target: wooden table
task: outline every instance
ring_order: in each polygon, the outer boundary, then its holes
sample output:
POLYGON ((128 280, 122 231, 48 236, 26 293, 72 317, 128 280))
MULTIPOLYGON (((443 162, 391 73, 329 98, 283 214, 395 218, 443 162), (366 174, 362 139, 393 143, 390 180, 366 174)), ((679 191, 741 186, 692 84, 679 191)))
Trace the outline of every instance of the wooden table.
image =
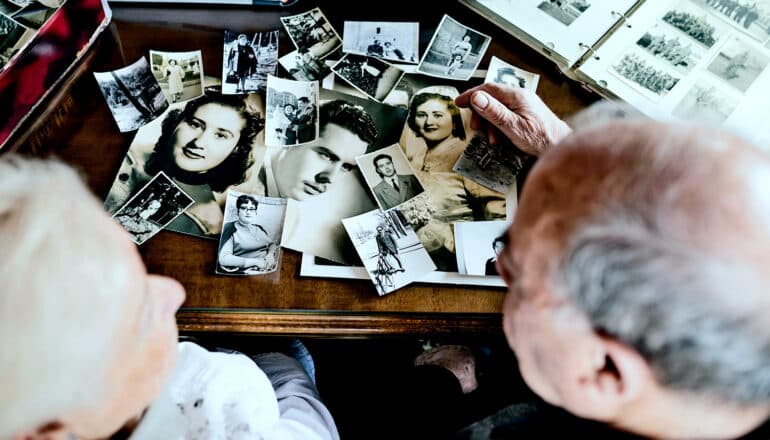
MULTIPOLYGON (((499 333, 503 288, 460 287, 416 284, 380 298, 369 281, 299 278, 299 253, 284 251, 278 282, 259 277, 226 277, 213 275, 217 243, 163 231, 140 249, 149 271, 173 277, 184 283, 188 297, 178 315, 179 328, 185 331, 237 332, 266 334, 323 335, 353 337, 412 334, 423 335, 499 333)), ((319 4, 340 34, 345 20, 398 21, 421 21, 421 53, 425 49, 443 13, 448 13, 462 22, 492 36, 493 41, 481 65, 486 66, 491 54, 542 76, 538 93, 557 114, 564 116, 586 106, 596 98, 559 74, 554 65, 507 34, 455 2, 441 2, 442 7, 429 2, 393 0, 386 3, 377 3, 376 12, 365 2, 300 2, 300 6, 287 10, 227 7, 214 8, 198 7, 181 8, 139 7, 132 5, 114 5, 113 33, 119 38, 119 46, 103 44, 108 54, 94 70, 110 70, 132 62, 152 49, 175 51, 202 49, 204 57, 204 70, 208 75, 220 76, 223 29, 250 32, 281 28, 281 55, 294 47, 280 25, 279 17, 305 11, 319 4)), ((91 76, 87 74, 78 85, 77 111, 67 129, 54 137, 59 156, 85 171, 89 184, 99 197, 105 197, 133 134, 119 134, 91 76)))

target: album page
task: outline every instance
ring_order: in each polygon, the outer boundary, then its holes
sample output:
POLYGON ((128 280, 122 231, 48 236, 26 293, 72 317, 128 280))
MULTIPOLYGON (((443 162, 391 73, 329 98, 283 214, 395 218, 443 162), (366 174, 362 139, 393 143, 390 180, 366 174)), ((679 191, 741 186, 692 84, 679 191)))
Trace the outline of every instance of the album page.
POLYGON ((767 135, 765 127, 770 111, 764 100, 770 95, 770 36, 767 19, 770 13, 770 0, 760 0, 751 3, 715 0, 649 0, 631 16, 627 24, 613 34, 577 72, 578 78, 607 97, 620 98, 652 117, 670 117, 721 125, 739 132, 756 141, 767 135))

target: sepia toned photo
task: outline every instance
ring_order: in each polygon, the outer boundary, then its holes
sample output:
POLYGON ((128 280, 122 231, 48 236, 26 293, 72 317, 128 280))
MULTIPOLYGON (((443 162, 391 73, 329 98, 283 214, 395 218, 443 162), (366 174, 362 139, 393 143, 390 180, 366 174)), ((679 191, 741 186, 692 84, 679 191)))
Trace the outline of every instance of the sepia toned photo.
POLYGON ((323 59, 342 45, 342 40, 323 13, 320 8, 315 8, 307 12, 292 16, 279 18, 295 46, 300 53, 309 52, 316 58, 323 59))
POLYGON ((695 3, 708 8, 715 14, 728 22, 735 28, 747 34, 761 42, 767 41, 770 36, 770 27, 768 21, 770 14, 770 0, 693 0, 695 3))
POLYGON ((706 11, 686 1, 681 1, 662 16, 662 20, 669 25, 688 36, 699 43, 709 48, 713 46, 722 36, 724 26, 720 26, 716 19, 708 14, 706 11))
POLYGON ((220 236, 226 190, 231 189, 253 194, 257 194, 257 166, 252 159, 257 151, 256 138, 264 126, 264 105, 259 94, 227 95, 211 93, 184 103, 171 104, 165 113, 138 130, 112 184, 105 202, 105 210, 113 213, 159 172, 163 172, 194 199, 195 204, 168 226, 170 230, 202 237, 214 238, 220 236))
POLYGON ((536 91, 539 80, 539 75, 514 66, 492 55, 484 82, 498 84, 516 88, 521 88, 536 91))
POLYGON ((133 131, 156 118, 166 110, 169 105, 157 81, 153 76, 146 58, 142 58, 130 65, 111 72, 93 72, 100 90, 121 132, 133 131))
POLYGON ((521 151, 505 139, 499 141, 495 144, 488 143, 487 137, 479 133, 473 137, 454 166, 453 171, 494 191, 506 193, 515 182, 518 174, 532 157, 521 151))
POLYGON ((278 59, 282 67, 296 80, 303 81, 319 81, 332 73, 330 67, 322 60, 314 56, 308 51, 302 52, 295 50, 278 59))
POLYGON ((360 170, 380 208, 384 211, 392 209, 410 200, 424 192, 423 186, 417 178, 402 150, 398 144, 393 145, 359 157, 356 160, 360 170))
POLYGON ((491 41, 491 37, 470 28, 458 22, 447 15, 444 15, 417 69, 419 73, 443 78, 467 80, 471 77, 478 66, 491 41))
POLYGON ((547 0, 542 2, 536 7, 551 17, 557 20, 566 26, 568 26, 574 22, 578 17, 590 7, 589 1, 585 0, 547 0))
POLYGON ((278 62, 279 36, 279 31, 258 32, 252 36, 242 33, 226 30, 224 34, 223 66, 222 71, 222 93, 227 94, 245 93, 265 90, 268 75, 275 75, 278 62))
POLYGON ((347 54, 332 67, 332 70, 341 78, 349 83, 367 96, 375 100, 380 101, 386 97, 399 81, 404 72, 396 67, 380 59, 366 56, 359 55, 347 54))
POLYGON ((636 53, 625 53, 621 59, 612 67, 611 70, 640 87, 658 96, 664 96, 670 92, 679 81, 679 77, 660 68, 649 60, 636 53))
POLYGON ((318 82, 297 81, 279 78, 272 75, 268 77, 265 134, 265 143, 269 146, 288 146, 299 145, 314 141, 318 136, 318 103, 319 97, 318 82))
POLYGON ((646 32, 636 41, 636 45, 655 57, 673 67, 678 71, 682 73, 687 73, 692 70, 702 57, 703 51, 702 47, 686 36, 682 35, 676 30, 664 25, 657 25, 646 32))
POLYGON ((142 188, 122 207, 112 217, 123 226, 137 245, 143 244, 175 219, 194 203, 193 199, 188 195, 164 173, 160 172, 142 188))
POLYGON ((224 211, 224 221, 218 249, 216 273, 226 275, 260 275, 274 272, 278 269, 280 261, 280 244, 286 207, 286 199, 250 195, 230 190, 227 194, 227 198, 224 211))
POLYGON ((738 104, 738 100, 721 90, 716 86, 701 82, 695 84, 673 110, 674 115, 683 119, 706 123, 722 124, 734 110, 738 104))
POLYGON ((165 96, 170 103, 186 101, 201 96, 203 92, 203 82, 204 74, 202 68, 201 51, 181 52, 163 52, 150 50, 150 63, 153 74, 158 81, 165 96))
POLYGON ((2 69, 33 35, 33 31, 11 18, 7 16, 0 14, 0 69, 2 69))
POLYGON ((714 59, 708 66, 708 71, 714 74, 724 81, 742 92, 746 92, 759 75, 764 71, 767 66, 770 59, 767 55, 760 50, 752 47, 744 41, 738 38, 733 37, 723 45, 714 59))
POLYGON ((386 212, 375 210, 342 221, 346 230, 371 278, 379 295, 386 295, 419 279, 436 269, 425 249, 402 214, 397 209, 386 212))
POLYGON ((504 247, 506 242, 505 235, 511 222, 505 221, 481 221, 479 222, 458 222, 454 224, 455 239, 457 250, 457 256, 458 270, 461 274, 477 276, 498 276, 497 259, 504 247))
POLYGON ((376 57, 401 63, 412 63, 416 64, 419 60, 419 22, 377 22, 345 21, 343 32, 343 52, 360 55, 376 57))

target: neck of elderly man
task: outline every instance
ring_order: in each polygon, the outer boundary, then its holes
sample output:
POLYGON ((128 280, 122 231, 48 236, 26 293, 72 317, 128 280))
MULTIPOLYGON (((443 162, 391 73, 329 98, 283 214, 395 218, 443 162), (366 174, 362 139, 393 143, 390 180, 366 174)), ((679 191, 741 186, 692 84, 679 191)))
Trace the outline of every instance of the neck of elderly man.
POLYGON ((521 373, 531 388, 547 401, 582 417, 603 421, 617 428, 656 438, 730 438, 749 433, 770 417, 770 327, 766 318, 770 309, 770 280, 765 269, 770 262, 770 158, 737 136, 704 127, 638 120, 614 121, 574 132, 559 140, 542 156, 528 177, 513 224, 508 233, 509 242, 497 264, 510 289, 504 305, 504 331, 518 358, 521 373))

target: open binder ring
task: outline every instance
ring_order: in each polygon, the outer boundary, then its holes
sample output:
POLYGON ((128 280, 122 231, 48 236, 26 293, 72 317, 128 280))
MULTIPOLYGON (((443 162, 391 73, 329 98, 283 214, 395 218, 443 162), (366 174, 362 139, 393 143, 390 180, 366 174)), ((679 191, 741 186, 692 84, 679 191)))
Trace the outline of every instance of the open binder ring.
POLYGON ((625 26, 629 28, 632 28, 632 26, 629 22, 629 17, 624 14, 614 10, 612 10, 611 13, 613 16, 617 16, 621 19, 620 20, 624 22, 625 26))
POLYGON ((578 44, 581 49, 585 49, 590 55, 592 57, 596 60, 600 60, 600 58, 596 53, 594 49, 590 46, 581 42, 578 44))

